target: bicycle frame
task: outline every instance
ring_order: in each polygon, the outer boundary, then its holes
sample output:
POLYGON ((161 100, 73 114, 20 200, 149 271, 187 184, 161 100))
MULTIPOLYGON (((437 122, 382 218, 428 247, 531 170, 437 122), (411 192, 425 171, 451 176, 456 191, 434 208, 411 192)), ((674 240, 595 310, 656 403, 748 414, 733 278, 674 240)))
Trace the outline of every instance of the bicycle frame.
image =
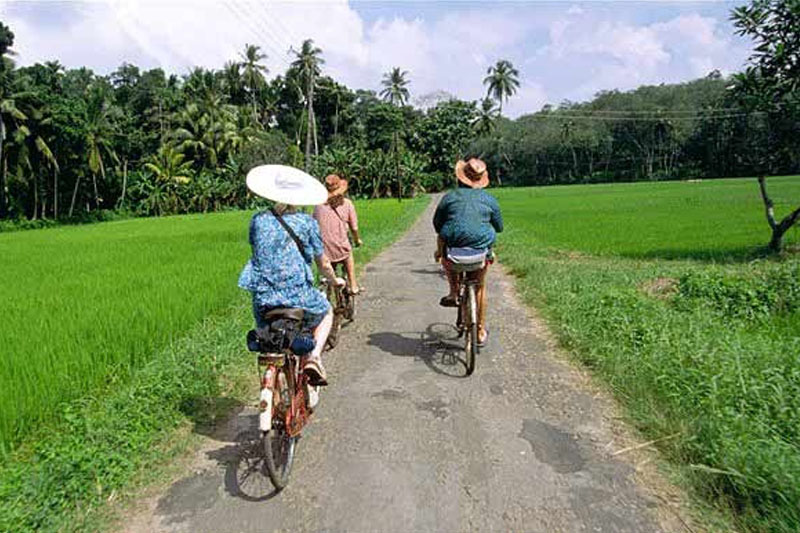
POLYGON ((261 369, 261 387, 259 409, 259 430, 264 431, 270 431, 273 427, 274 422, 281 421, 290 437, 298 436, 310 417, 306 401, 306 392, 307 378, 300 369, 299 358, 290 352, 286 354, 263 354, 259 356, 259 365, 261 369), (281 397, 275 399, 276 391, 281 397), (286 379, 286 383, 282 383, 282 378, 286 379), (282 369, 289 370, 281 373, 282 369), (285 410, 282 414, 281 409, 285 410))

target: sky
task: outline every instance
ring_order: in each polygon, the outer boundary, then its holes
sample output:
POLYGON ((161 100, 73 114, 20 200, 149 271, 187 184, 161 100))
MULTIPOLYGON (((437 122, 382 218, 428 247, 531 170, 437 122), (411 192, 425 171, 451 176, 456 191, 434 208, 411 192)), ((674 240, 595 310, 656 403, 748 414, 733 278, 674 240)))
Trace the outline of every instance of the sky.
POLYGON ((126 61, 144 68, 160 67, 171 73, 185 74, 194 66, 220 68, 226 61, 238 59, 246 43, 258 44, 266 54, 270 77, 283 73, 291 60, 290 48, 311 37, 323 51, 325 73, 350 87, 379 90, 383 74, 395 66, 408 71, 413 102, 423 104, 442 91, 470 101, 486 95, 483 83, 487 68, 501 58, 510 60, 519 71, 521 87, 503 108, 512 117, 537 111, 545 104, 590 100, 599 90, 628 90, 644 84, 676 83, 701 77, 716 69, 726 74, 742 69, 750 53, 750 42, 736 35, 728 17, 731 9, 742 2, 710 1, 522 1, 485 0, 481 1, 323 0, 310 1, 172 0, 85 0, 81 1, 25 0, 0 0, 0 18, 15 34, 16 63, 23 65, 56 59, 69 68, 85 66, 105 75, 126 61))

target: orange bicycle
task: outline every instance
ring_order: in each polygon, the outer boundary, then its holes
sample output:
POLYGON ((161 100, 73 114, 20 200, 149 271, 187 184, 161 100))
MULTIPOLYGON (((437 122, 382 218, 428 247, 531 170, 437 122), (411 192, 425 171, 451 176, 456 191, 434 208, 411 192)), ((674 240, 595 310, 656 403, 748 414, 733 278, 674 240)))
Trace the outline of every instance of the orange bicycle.
POLYGON ((260 377, 259 426, 261 441, 259 445, 264 455, 264 462, 269 478, 277 491, 282 490, 287 484, 294 460, 297 444, 302 430, 309 420, 316 400, 309 401, 317 394, 316 388, 309 385, 307 376, 302 371, 300 357, 293 349, 295 339, 299 336, 304 312, 302 309, 287 309, 273 309, 265 314, 266 326, 258 330, 252 330, 248 335, 248 345, 252 351, 258 351, 258 364, 260 377))

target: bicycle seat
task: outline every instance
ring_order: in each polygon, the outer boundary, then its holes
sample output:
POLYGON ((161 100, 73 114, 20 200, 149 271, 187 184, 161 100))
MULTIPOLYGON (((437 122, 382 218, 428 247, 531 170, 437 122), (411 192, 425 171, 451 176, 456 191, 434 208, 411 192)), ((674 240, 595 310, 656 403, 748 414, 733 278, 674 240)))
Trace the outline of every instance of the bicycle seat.
POLYGON ((300 308, 277 308, 269 311, 264 314, 265 320, 270 321, 282 318, 298 321, 299 322, 303 320, 304 310, 300 308))
POLYGON ((488 250, 484 249, 478 249, 466 247, 462 248, 449 248, 447 251, 447 257, 452 264, 455 271, 472 271, 482 269, 487 258, 488 250))

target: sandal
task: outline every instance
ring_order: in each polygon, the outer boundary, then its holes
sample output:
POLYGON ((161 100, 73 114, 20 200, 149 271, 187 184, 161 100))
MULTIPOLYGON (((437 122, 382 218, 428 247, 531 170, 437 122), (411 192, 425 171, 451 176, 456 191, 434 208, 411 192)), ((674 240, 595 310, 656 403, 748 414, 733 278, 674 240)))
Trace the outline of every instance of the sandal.
POLYGON ((328 384, 324 371, 316 361, 309 361, 303 366, 303 371, 308 378, 309 385, 314 386, 327 386, 328 384))
POLYGON ((489 331, 488 329, 484 327, 484 329, 483 327, 484 337, 482 341, 480 340, 480 336, 479 334, 479 339, 477 345, 480 348, 486 347, 485 346, 488 341, 489 335, 489 331))
POLYGON ((447 307, 457 307, 457 300, 448 295, 446 296, 441 298, 439 304, 440 306, 447 307))

